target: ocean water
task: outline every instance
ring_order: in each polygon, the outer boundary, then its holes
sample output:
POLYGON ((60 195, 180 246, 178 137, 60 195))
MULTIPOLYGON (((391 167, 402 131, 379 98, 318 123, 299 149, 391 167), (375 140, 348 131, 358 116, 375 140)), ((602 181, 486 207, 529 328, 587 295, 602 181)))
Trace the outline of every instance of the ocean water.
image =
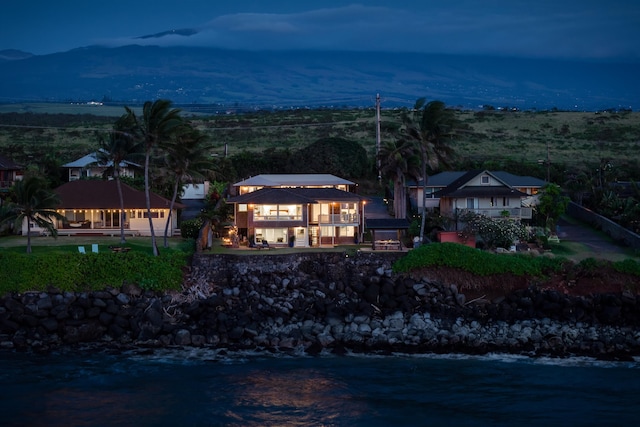
POLYGON ((374 356, 352 355, 297 356, 194 350, 163 350, 114 354, 96 352, 64 352, 47 355, 0 352, 0 426, 425 426, 636 426, 640 419, 640 362, 600 362, 588 359, 534 359, 520 356, 492 355, 477 357, 457 355, 412 355, 374 356))

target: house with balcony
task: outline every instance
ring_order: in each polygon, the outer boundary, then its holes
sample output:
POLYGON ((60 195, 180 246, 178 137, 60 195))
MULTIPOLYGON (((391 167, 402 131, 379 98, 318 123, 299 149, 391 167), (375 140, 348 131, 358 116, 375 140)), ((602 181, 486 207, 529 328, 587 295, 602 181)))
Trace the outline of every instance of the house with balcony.
MULTIPOLYGON (((113 162, 103 163, 98 162, 96 153, 94 152, 72 162, 62 165, 68 172, 68 181, 73 181, 88 178, 104 178, 104 173, 113 166, 113 162)), ((134 178, 137 171, 143 170, 141 166, 135 163, 128 161, 122 161, 120 164, 120 176, 134 178)))
POLYGON ((234 184, 232 193, 237 194, 226 201, 234 205, 234 220, 239 236, 248 238, 251 244, 259 244, 266 240, 269 245, 303 247, 352 243, 361 241, 364 228, 364 212, 366 199, 348 190, 356 187, 355 183, 329 174, 266 174, 256 176, 234 184))
MULTIPOLYGON (((487 208, 491 209, 484 209, 487 214, 492 213, 495 217, 497 212, 503 212, 505 206, 498 206, 504 201, 496 199, 492 201, 487 191, 498 192, 498 187, 507 187, 512 190, 516 190, 520 193, 520 199, 516 200, 510 192, 508 209, 520 207, 529 208, 536 205, 538 192, 546 184, 545 180, 529 176, 521 176, 502 171, 448 171, 429 176, 425 190, 426 197, 425 201, 427 209, 440 208, 440 212, 451 212, 452 198, 446 194, 463 194, 452 192, 457 188, 465 188, 466 193, 477 191, 477 193, 470 196, 473 200, 474 209, 487 208), (478 175, 482 175, 478 186, 475 181, 468 182, 478 175), (448 198, 443 206, 441 199, 443 196, 448 198), (487 187, 495 187, 488 190, 487 187)), ((423 202, 423 192, 422 181, 408 181, 407 188, 410 202, 413 208, 418 210, 422 208, 423 202)), ((468 209, 472 202, 466 200, 464 209, 468 209)), ((457 201, 455 205, 459 208, 463 201, 457 201)), ((500 197, 496 193, 493 197, 500 197)), ((526 218, 527 210, 525 216, 520 218, 526 218)))
POLYGON ((13 160, 7 157, 0 154, 0 194, 8 192, 10 187, 18 180, 21 180, 23 176, 23 169, 20 165, 16 164, 13 160))
POLYGON ((485 170, 467 171, 445 187, 433 193, 434 198, 439 198, 440 214, 455 218, 467 212, 473 212, 493 218, 531 219, 533 211, 532 204, 527 204, 544 183, 541 179, 535 182, 527 177, 519 177, 509 174, 492 172, 485 170))

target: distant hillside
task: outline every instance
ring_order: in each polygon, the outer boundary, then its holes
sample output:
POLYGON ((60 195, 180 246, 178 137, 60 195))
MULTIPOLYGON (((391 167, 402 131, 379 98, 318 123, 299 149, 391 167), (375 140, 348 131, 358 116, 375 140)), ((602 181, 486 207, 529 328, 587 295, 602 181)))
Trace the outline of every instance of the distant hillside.
POLYGON ((177 103, 221 104, 228 105, 238 104, 256 107, 321 106, 372 106, 376 92, 380 93, 386 107, 411 105, 419 97, 442 100, 450 105, 475 108, 485 104, 530 109, 596 110, 613 108, 636 109, 640 93, 637 77, 640 73, 640 63, 623 64, 435 55, 407 53, 337 52, 299 51, 281 52, 257 52, 178 47, 170 48, 129 46, 117 48, 87 47, 56 54, 0 60, 0 102, 35 101, 73 101, 108 100, 130 103, 166 97, 177 103))
POLYGON ((8 61, 25 59, 33 56, 33 54, 13 49, 6 50, 0 50, 0 62, 8 61))

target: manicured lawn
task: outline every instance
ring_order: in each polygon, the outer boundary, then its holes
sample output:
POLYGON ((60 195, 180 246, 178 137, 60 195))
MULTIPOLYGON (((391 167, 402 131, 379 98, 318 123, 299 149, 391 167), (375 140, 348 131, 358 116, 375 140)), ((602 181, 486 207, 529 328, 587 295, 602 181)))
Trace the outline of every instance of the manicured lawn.
MULTIPOLYGON (((99 252, 106 252, 110 251, 109 246, 120 246, 120 237, 90 236, 60 236, 55 239, 51 237, 32 237, 31 241, 32 249, 32 253, 78 253, 78 246, 84 246, 86 252, 91 252, 92 248, 92 244, 98 244, 98 248, 99 252)), ((0 252, 26 253, 27 238, 22 236, 4 236, 0 238, 0 252)), ((152 253, 151 242, 151 237, 128 237, 124 246, 131 248, 132 251, 138 251, 146 253, 152 253)), ((175 249, 185 243, 185 239, 178 237, 168 239, 169 249, 175 249)), ((163 249, 163 238, 161 237, 156 240, 161 253, 163 249)))

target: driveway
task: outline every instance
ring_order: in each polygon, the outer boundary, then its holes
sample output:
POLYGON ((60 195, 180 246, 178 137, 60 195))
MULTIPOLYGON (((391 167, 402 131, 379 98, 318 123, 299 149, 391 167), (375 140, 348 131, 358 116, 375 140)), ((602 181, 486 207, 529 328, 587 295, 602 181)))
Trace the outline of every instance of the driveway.
POLYGON ((384 201, 384 198, 381 196, 366 196, 369 201, 366 205, 364 214, 365 218, 373 219, 374 218, 378 219, 381 218, 393 218, 393 216, 389 214, 389 211, 387 205, 384 201))
POLYGON ((562 218, 558 222, 558 236, 561 240, 580 243, 585 245, 592 251, 600 255, 608 253, 619 254, 627 254, 626 247, 616 244, 608 237, 604 233, 597 231, 590 227, 576 223, 571 223, 562 218))

